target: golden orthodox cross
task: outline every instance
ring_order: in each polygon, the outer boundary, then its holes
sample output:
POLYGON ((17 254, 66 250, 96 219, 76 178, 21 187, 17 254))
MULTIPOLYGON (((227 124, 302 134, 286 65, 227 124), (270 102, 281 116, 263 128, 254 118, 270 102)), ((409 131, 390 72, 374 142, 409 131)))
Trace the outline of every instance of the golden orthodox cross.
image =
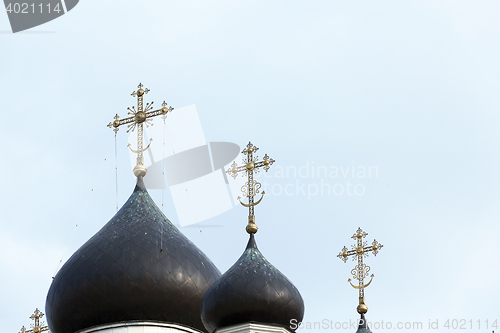
POLYGON ((119 119, 118 113, 114 116, 115 120, 107 125, 108 127, 113 128, 115 135, 119 129, 119 126, 128 124, 128 128, 127 132, 134 131, 137 126, 137 150, 132 149, 129 144, 128 146, 132 152, 137 153, 137 164, 134 168, 133 172, 136 177, 142 176, 143 178, 146 174, 147 170, 144 165, 143 154, 150 146, 152 139, 149 140, 150 142, 147 147, 143 148, 143 125, 145 122, 146 126, 153 125, 150 118, 161 115, 165 121, 167 113, 172 111, 173 107, 167 107, 167 103, 163 102, 162 104, 162 108, 152 111, 154 102, 147 103, 144 109, 143 98, 150 90, 146 88, 144 90, 141 82, 138 86, 138 90, 134 91, 131 95, 135 98, 137 95, 137 110, 134 105, 132 108, 128 108, 130 117, 122 119, 119 119))
POLYGON ((358 314, 366 313, 368 309, 364 302, 364 289, 372 282, 374 275, 372 274, 368 283, 364 285, 364 280, 367 276, 370 270, 370 267, 363 263, 363 259, 367 257, 370 251, 376 256, 378 252, 383 246, 383 245, 374 240, 370 246, 369 246, 367 242, 362 239, 369 235, 360 228, 359 227, 355 234, 351 237, 358 242, 354 245, 352 245, 352 249, 348 250, 345 246, 337 256, 345 262, 347 262, 348 257, 352 257, 353 262, 356 258, 358 262, 355 268, 350 271, 353 277, 358 280, 358 286, 353 285, 350 278, 348 280, 352 287, 359 290, 359 304, 357 308, 358 314))
POLYGON ((241 152, 248 157, 242 161, 244 165, 238 167, 235 161, 233 162, 230 168, 225 172, 236 179, 238 172, 242 172, 243 176, 247 175, 248 181, 241 188, 244 196, 248 197, 248 204, 241 202, 240 197, 237 198, 242 205, 249 208, 248 224, 245 230, 250 234, 255 234, 258 229, 255 223, 254 207, 262 201, 265 192, 263 191, 260 199, 256 203, 254 200, 255 195, 260 192, 261 184, 253 179, 254 173, 258 173, 261 166, 267 172, 271 166, 275 161, 265 154, 262 161, 258 161, 258 156, 253 155, 259 148, 255 146, 250 142, 249 142, 245 149, 241 152))
POLYGON ((31 324, 31 329, 27 331, 26 330, 24 326, 21 328, 20 333, 40 333, 46 331, 50 333, 48 325, 47 327, 43 321, 40 325, 40 320, 44 315, 43 313, 36 308, 34 312, 30 317, 30 319, 32 319, 36 322, 33 324, 31 324))

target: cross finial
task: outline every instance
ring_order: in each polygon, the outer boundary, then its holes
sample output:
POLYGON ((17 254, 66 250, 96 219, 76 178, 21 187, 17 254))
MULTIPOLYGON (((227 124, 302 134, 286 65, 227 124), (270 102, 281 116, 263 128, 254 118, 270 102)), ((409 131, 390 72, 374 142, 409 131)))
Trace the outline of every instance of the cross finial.
POLYGON ((351 246, 352 250, 349 250, 344 246, 342 250, 337 256, 346 263, 348 258, 352 257, 353 262, 356 258, 358 262, 354 269, 350 270, 354 279, 358 280, 358 286, 356 286, 352 283, 350 277, 348 280, 352 287, 359 290, 359 304, 357 308, 358 313, 362 314, 366 313, 368 309, 364 301, 364 288, 371 284, 374 276, 372 273, 370 276, 370 281, 364 285, 364 280, 368 275, 370 271, 370 267, 363 262, 364 258, 368 257, 369 252, 372 252, 376 256, 383 245, 374 240, 370 246, 364 239, 368 234, 359 227, 352 237, 356 242, 356 244, 351 246))
POLYGON ((152 126, 153 124, 150 118, 160 115, 162 115, 164 121, 167 113, 172 111, 173 107, 167 107, 167 103, 163 102, 161 109, 153 110, 153 102, 149 103, 148 102, 144 108, 143 102, 143 98, 150 90, 147 88, 143 89, 142 83, 138 83, 137 90, 133 91, 132 96, 137 97, 137 109, 133 106, 128 108, 130 117, 124 119, 120 119, 117 113, 114 118, 115 120, 107 125, 108 127, 113 129, 116 135, 120 125, 128 124, 127 132, 134 131, 137 127, 137 149, 135 150, 130 147, 130 143, 128 146, 130 150, 137 154, 137 163, 133 170, 135 177, 144 176, 148 173, 143 160, 143 152, 147 150, 151 144, 152 139, 149 140, 150 142, 147 147, 143 148, 143 124, 145 123, 147 127, 152 126))
POLYGON ((33 314, 29 317, 30 319, 34 320, 34 324, 31 324, 31 329, 27 331, 25 327, 23 325, 19 333, 40 333, 46 331, 50 333, 48 325, 47 327, 44 322, 40 323, 40 320, 44 315, 37 307, 33 314))
POLYGON ((161 112, 162 116, 162 119, 165 121, 167 117, 167 113, 172 111, 175 108, 171 107, 167 107, 167 103, 164 101, 163 100, 161 112))
POLYGON ((238 167, 235 161, 233 162, 230 168, 225 172, 235 178, 236 178, 239 172, 242 172, 242 176, 248 176, 248 181, 241 188, 244 196, 248 198, 248 204, 242 202, 240 197, 237 198, 242 205, 249 208, 248 224, 245 230, 250 234, 255 234, 259 228, 255 225, 254 207, 261 202, 265 193, 266 192, 262 191, 262 197, 256 202, 254 202, 254 196, 260 192, 261 184, 253 179, 254 172, 257 173, 261 170, 258 169, 261 167, 267 172, 271 166, 275 161, 266 154, 262 161, 258 161, 258 156, 252 155, 260 149, 255 146, 250 142, 249 142, 245 149, 241 152, 248 157, 242 161, 244 165, 238 167))

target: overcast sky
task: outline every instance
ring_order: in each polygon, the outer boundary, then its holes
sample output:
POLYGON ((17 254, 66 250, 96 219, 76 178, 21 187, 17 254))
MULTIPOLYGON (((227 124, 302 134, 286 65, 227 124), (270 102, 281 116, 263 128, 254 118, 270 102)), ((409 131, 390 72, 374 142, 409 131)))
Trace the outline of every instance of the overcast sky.
MULTIPOLYGON (((44 311, 46 294, 62 257, 63 262, 115 214, 117 198, 121 206, 134 188, 125 130, 118 132, 116 165, 113 132, 106 126, 117 112, 124 118, 127 107, 136 103, 130 95, 140 81, 152 91, 145 98, 158 104, 164 101, 176 108, 195 104, 207 141, 228 141, 243 146, 250 140, 276 160, 265 181, 268 195, 255 211, 259 231, 255 237, 262 253, 296 285, 306 302, 305 322, 356 320, 357 292, 346 282, 355 263, 335 258, 343 246, 353 245, 352 235, 359 226, 385 246, 377 256, 366 259, 376 277, 366 291, 369 322, 422 322, 426 333, 429 321, 438 321, 441 332, 447 319, 465 320, 467 331, 492 332, 485 326, 498 318, 500 263, 499 255, 500 117, 500 1, 411 1, 108 1, 84 0, 62 17, 24 32, 11 34, 7 13, 0 13, 0 94, 2 104, 0 222, 0 322, 2 332, 18 332, 37 307, 44 311), (118 199, 115 181, 115 165, 118 169, 118 199), (319 167, 330 171, 318 176, 319 167), (327 194, 328 185, 338 191, 327 194), (357 173, 371 167, 372 173, 357 173)), ((224 272, 238 259, 246 244, 247 209, 236 207, 195 227, 180 228, 224 272)), ((154 199, 174 223, 179 224, 170 191, 150 190, 154 199)), ((372 327, 373 332, 384 332, 382 328, 372 327)))

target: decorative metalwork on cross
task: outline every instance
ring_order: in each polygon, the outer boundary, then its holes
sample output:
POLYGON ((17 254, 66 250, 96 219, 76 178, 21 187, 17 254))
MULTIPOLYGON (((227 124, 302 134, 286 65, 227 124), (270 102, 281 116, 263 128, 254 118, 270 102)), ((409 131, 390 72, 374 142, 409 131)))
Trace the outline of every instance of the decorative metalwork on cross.
POLYGON ((254 207, 261 202, 265 193, 266 192, 262 191, 262 196, 256 203, 254 200, 255 195, 260 192, 261 184, 253 179, 254 173, 258 173, 261 166, 267 172, 271 165, 276 161, 265 154, 262 161, 258 161, 258 156, 254 156, 254 154, 259 148, 255 146, 250 142, 249 142, 245 149, 241 152, 248 157, 242 161, 244 165, 238 167, 235 161, 226 172, 234 178, 236 178, 239 172, 242 172, 242 176, 248 176, 248 181, 241 188, 244 196, 248 198, 248 204, 241 201, 241 197, 237 198, 243 206, 248 207, 249 209, 248 225, 246 227, 246 231, 250 234, 255 234, 259 228, 255 225, 254 207))
POLYGON ((37 307, 33 314, 29 317, 30 319, 34 320, 35 324, 31 324, 31 328, 30 330, 26 330, 24 326, 21 328, 20 333, 40 333, 46 331, 50 333, 48 325, 47 327, 43 321, 40 325, 40 320, 44 315, 37 307))
POLYGON ((348 258, 352 257, 353 262, 356 258, 358 262, 355 268, 351 270, 351 274, 353 275, 354 279, 358 280, 358 287, 352 283, 350 277, 348 280, 352 287, 359 290, 359 304, 357 307, 358 314, 366 313, 368 309, 364 301, 364 289, 372 282, 374 275, 370 275, 370 281, 364 285, 364 280, 367 276, 371 268, 363 262, 364 258, 368 257, 369 252, 372 252, 376 257, 378 251, 384 246, 375 240, 370 245, 362 239, 369 235, 360 228, 359 227, 355 234, 350 238, 356 239, 356 244, 351 246, 352 250, 348 250, 344 245, 344 247, 337 257, 341 259, 346 263, 348 258))
POLYGON ((136 177, 143 176, 144 177, 148 171, 144 165, 143 152, 147 150, 151 144, 152 138, 147 147, 143 148, 143 124, 145 123, 147 127, 152 126, 153 124, 150 118, 160 115, 162 115, 163 120, 165 120, 167 113, 172 111, 174 107, 167 107, 165 100, 162 104, 162 108, 153 111, 153 102, 147 103, 144 109, 143 98, 150 90, 147 88, 143 89, 141 82, 138 86, 138 90, 132 92, 132 96, 137 98, 137 110, 134 106, 128 108, 130 117, 122 119, 120 119, 117 113, 114 118, 115 120, 107 125, 109 128, 113 128, 115 134, 119 131, 119 126, 128 124, 127 132, 134 131, 137 127, 137 149, 135 150, 130 147, 130 143, 128 146, 132 152, 137 153, 137 164, 134 168, 133 172, 136 177))

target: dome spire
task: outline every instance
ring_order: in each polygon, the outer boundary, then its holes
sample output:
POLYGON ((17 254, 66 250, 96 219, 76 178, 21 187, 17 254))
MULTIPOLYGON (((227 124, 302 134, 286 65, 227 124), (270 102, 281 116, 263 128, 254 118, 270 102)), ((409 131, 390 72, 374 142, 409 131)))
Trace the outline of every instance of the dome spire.
POLYGON ((150 90, 147 88, 143 89, 144 86, 140 83, 137 90, 132 92, 132 96, 137 98, 137 109, 133 106, 128 108, 130 117, 124 119, 120 119, 117 113, 114 118, 115 120, 107 125, 109 128, 113 128, 115 136, 121 125, 128 124, 128 128, 127 132, 134 131, 137 126, 137 150, 132 149, 129 144, 128 146, 132 152, 137 153, 137 163, 133 170, 134 175, 137 177, 145 177, 147 170, 144 165, 143 152, 147 150, 151 144, 152 139, 150 139, 150 143, 143 149, 143 124, 145 123, 148 127, 153 124, 149 118, 161 115, 164 120, 165 120, 167 113, 172 111, 174 107, 167 107, 165 100, 162 104, 162 108, 153 111, 153 102, 146 104, 145 109, 143 105, 143 98, 150 90))
POLYGON ((243 206, 249 208, 248 224, 245 230, 250 234, 255 234, 259 228, 255 225, 254 207, 261 202, 265 193, 266 192, 262 191, 262 197, 256 202, 254 202, 255 195, 260 192, 261 184, 253 179, 254 172, 257 173, 261 170, 258 169, 261 167, 267 172, 271 165, 276 161, 265 154, 262 161, 258 161, 258 156, 253 155, 259 148, 255 146, 250 142, 249 142, 245 149, 241 152, 248 157, 243 161, 244 165, 238 167, 236 162, 233 162, 231 167, 225 172, 235 178, 238 176, 238 172, 242 172, 242 175, 248 177, 248 181, 241 189, 244 196, 248 197, 248 204, 241 202, 240 197, 237 198, 243 206))
POLYGON ((357 329, 356 333, 372 333, 372 332, 369 328, 365 318, 364 313, 361 313, 360 315, 360 319, 358 327, 358 331, 357 329))
POLYGON ((359 228, 358 228, 351 238, 356 240, 356 244, 351 246, 352 250, 349 250, 344 246, 342 250, 337 257, 344 261, 345 264, 350 256, 354 262, 357 258, 357 264, 351 272, 354 279, 358 280, 358 286, 354 285, 349 277, 348 281, 353 288, 358 289, 359 295, 359 303, 357 307, 357 311, 361 316, 358 332, 371 332, 368 327, 364 316, 367 312, 369 308, 365 305, 364 294, 364 289, 371 284, 374 274, 370 275, 370 281, 365 284, 364 280, 367 276, 370 270, 370 266, 364 264, 363 259, 368 257, 369 252, 372 252, 376 257, 378 251, 384 246, 375 240, 372 243, 372 245, 368 245, 367 241, 362 240, 369 234, 359 228))

